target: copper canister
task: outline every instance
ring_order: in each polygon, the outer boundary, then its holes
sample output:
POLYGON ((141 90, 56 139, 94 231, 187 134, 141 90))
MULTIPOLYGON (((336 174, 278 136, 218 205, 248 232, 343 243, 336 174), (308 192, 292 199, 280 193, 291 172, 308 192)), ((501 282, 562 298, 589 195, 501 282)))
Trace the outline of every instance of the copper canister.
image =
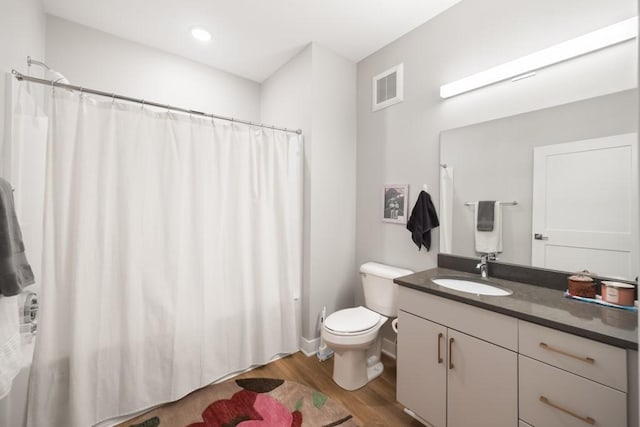
POLYGON ((627 283, 608 281, 601 281, 601 294, 602 300, 614 304, 626 306, 633 306, 635 297, 635 286, 627 283))
POLYGON ((585 274, 576 274, 568 277, 568 290, 570 295, 589 298, 595 298, 596 294, 596 289, 595 284, 593 278, 585 274))

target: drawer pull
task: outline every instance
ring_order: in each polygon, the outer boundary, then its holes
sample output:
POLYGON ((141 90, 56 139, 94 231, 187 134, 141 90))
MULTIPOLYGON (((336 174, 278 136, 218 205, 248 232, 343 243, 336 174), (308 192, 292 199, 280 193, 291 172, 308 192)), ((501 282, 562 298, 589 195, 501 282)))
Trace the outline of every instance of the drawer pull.
POLYGON ((574 412, 567 409, 561 407, 551 402, 550 402, 548 398, 544 396, 540 396, 539 400, 543 403, 554 408, 559 410, 576 418, 590 425, 593 425, 597 422, 592 418, 587 416, 585 417, 579 415, 574 412))
POLYGON ((595 363, 595 359, 594 359, 590 357, 584 357, 575 355, 556 348, 552 347, 547 344, 543 342, 540 342, 539 346, 550 351, 552 351, 563 355, 569 357, 591 364, 595 363))
POLYGON ((440 364, 444 361, 443 360, 441 356, 441 339, 443 338, 443 334, 439 332, 438 337, 438 344, 437 346, 438 350, 438 354, 437 363, 440 364))
POLYGON ((454 341, 454 338, 450 338, 449 341, 449 368, 450 370, 454 369, 453 358, 452 349, 452 345, 454 341))

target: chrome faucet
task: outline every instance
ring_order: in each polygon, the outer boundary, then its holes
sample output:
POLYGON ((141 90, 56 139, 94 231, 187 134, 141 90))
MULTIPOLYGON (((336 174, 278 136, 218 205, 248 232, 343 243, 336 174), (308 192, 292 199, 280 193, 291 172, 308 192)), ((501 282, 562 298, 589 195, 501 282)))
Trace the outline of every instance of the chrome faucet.
POLYGON ((487 262, 490 261, 494 261, 497 259, 495 253, 489 253, 487 254, 483 254, 480 259, 480 261, 476 266, 476 268, 481 270, 480 271, 481 277, 485 279, 488 278, 488 266, 487 262))

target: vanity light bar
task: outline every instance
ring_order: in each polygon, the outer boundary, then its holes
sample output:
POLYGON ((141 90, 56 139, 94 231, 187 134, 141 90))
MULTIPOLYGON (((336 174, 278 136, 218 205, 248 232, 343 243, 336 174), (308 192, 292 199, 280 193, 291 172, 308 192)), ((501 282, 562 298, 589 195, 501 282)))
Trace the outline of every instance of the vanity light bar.
POLYGON ((447 98, 518 76, 607 47, 635 38, 638 32, 638 16, 628 19, 542 50, 444 85, 440 87, 440 94, 441 98, 447 98))

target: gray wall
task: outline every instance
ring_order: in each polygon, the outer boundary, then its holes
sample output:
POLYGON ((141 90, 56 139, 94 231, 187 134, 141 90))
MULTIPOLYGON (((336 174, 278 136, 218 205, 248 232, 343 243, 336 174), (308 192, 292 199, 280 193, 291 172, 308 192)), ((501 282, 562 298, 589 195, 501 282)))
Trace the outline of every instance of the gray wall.
POLYGON ((310 187, 309 146, 313 140, 312 127, 311 101, 312 91, 312 47, 309 45, 262 83, 261 88, 261 120, 266 123, 274 123, 292 129, 299 129, 303 130, 304 146, 304 191, 303 270, 298 309, 299 324, 303 331, 307 331, 309 327, 308 313, 310 303, 309 299, 310 285, 309 274, 310 248, 309 244, 310 234, 310 187))
MULTIPOLYGON (((26 57, 30 56, 34 59, 43 60, 45 55, 45 40, 46 18, 39 0, 24 0, 20 1, 0 0, 0 70, 2 74, 0 81, 0 138, 7 136, 9 126, 5 126, 5 122, 8 117, 5 113, 11 106, 11 99, 7 94, 11 92, 8 87, 13 79, 9 74, 13 68, 26 74, 27 68, 26 57)), ((37 77, 42 77, 42 70, 36 67, 31 74, 37 77)), ((8 156, 2 156, 1 160, 5 160, 8 156)))
POLYGON ((253 81, 171 54, 63 19, 47 15, 47 30, 46 59, 48 65, 65 75, 73 84, 177 106, 256 122, 260 120, 260 85, 253 81))
POLYGON ((309 328, 302 335, 313 338, 319 336, 317 317, 322 307, 326 305, 328 314, 354 305, 354 289, 358 287, 359 279, 355 261, 356 219, 356 119, 356 64, 314 43, 313 56, 312 100, 313 112, 311 152, 309 170, 311 184, 310 195, 309 285, 310 289, 309 328))
POLYGON ((567 0, 514 1, 510 0, 465 0, 365 59, 358 64, 357 228, 356 263, 372 260, 417 270, 423 270, 435 266, 438 249, 438 231, 432 234, 434 245, 429 253, 418 251, 403 226, 384 223, 380 220, 381 187, 386 183, 408 183, 411 187, 409 201, 412 206, 423 184, 427 184, 434 200, 439 200, 439 133, 444 130, 590 98, 637 87, 637 53, 633 41, 606 49, 542 70, 537 76, 513 83, 505 82, 445 100, 439 98, 438 86, 636 15, 636 0, 593 1, 567 0), (405 63, 405 101, 377 112, 371 112, 371 77, 399 63, 405 63))
POLYGON ((452 253, 469 257, 477 256, 474 249, 473 208, 464 206, 464 201, 487 200, 518 201, 518 206, 504 207, 502 211, 504 252, 500 255, 500 261, 527 265, 531 264, 533 157, 533 147, 627 133, 637 132, 638 106, 638 90, 628 90, 621 92, 482 123, 445 131, 441 135, 441 161, 454 169, 453 236, 452 253))
POLYGON ((294 128, 303 128, 305 141, 305 199, 304 264, 301 311, 302 321, 302 347, 307 353, 315 350, 315 338, 319 336, 318 315, 324 305, 329 313, 353 305, 354 291, 359 286, 355 260, 356 198, 355 160, 356 156, 355 96, 356 88, 356 64, 313 42, 262 84, 262 120, 294 128))

